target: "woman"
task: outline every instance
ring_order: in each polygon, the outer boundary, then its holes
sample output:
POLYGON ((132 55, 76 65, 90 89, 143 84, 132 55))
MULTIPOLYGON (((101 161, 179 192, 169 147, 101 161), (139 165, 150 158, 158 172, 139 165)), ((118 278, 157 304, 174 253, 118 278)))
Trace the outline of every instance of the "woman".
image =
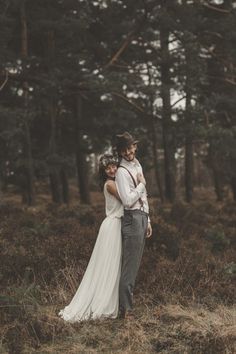
POLYGON ((104 192, 105 200, 106 217, 101 225, 91 257, 85 273, 78 289, 69 305, 59 312, 59 316, 69 322, 74 322, 91 319, 95 319, 105 317, 116 318, 118 314, 119 300, 119 286, 121 263, 121 218, 123 214, 123 208, 114 182, 117 169, 117 162, 113 155, 105 154, 100 158, 99 165, 99 173, 102 187, 104 192))

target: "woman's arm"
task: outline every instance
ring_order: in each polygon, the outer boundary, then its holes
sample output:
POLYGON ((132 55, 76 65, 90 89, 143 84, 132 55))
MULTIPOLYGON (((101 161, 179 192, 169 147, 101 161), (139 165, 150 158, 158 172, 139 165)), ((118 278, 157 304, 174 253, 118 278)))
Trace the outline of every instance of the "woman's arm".
POLYGON ((106 182, 107 190, 108 192, 114 196, 120 201, 121 201, 120 196, 119 196, 115 182, 111 180, 109 180, 106 182))

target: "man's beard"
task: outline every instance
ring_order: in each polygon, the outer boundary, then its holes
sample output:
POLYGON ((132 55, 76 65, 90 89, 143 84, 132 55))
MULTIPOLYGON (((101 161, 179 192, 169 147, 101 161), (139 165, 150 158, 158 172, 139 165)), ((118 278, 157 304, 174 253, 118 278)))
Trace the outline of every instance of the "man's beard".
POLYGON ((127 161, 133 161, 135 157, 135 154, 131 154, 133 155, 124 156, 124 159, 127 161))

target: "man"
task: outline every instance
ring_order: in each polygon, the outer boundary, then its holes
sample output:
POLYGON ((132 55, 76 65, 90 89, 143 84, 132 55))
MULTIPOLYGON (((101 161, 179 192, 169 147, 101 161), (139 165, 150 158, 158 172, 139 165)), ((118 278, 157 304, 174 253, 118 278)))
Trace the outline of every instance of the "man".
POLYGON ((116 150, 121 160, 116 176, 116 183, 118 192, 121 200, 124 206, 124 215, 122 219, 122 262, 121 275, 119 289, 119 296, 120 318, 132 318, 133 314, 132 310, 133 306, 133 293, 135 282, 142 256, 146 237, 150 237, 152 233, 151 223, 148 215, 149 211, 146 189, 146 182, 143 176, 142 168, 135 156, 138 142, 127 132, 117 136, 116 150))

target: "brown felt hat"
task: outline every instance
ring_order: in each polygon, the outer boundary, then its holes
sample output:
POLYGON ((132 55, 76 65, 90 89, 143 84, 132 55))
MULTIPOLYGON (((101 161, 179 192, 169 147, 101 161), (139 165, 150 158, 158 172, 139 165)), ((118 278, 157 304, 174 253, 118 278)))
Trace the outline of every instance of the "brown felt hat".
POLYGON ((132 136, 132 135, 127 132, 122 133, 124 134, 120 134, 116 135, 116 149, 118 153, 125 149, 129 147, 133 144, 137 144, 138 142, 138 140, 135 140, 132 136))

